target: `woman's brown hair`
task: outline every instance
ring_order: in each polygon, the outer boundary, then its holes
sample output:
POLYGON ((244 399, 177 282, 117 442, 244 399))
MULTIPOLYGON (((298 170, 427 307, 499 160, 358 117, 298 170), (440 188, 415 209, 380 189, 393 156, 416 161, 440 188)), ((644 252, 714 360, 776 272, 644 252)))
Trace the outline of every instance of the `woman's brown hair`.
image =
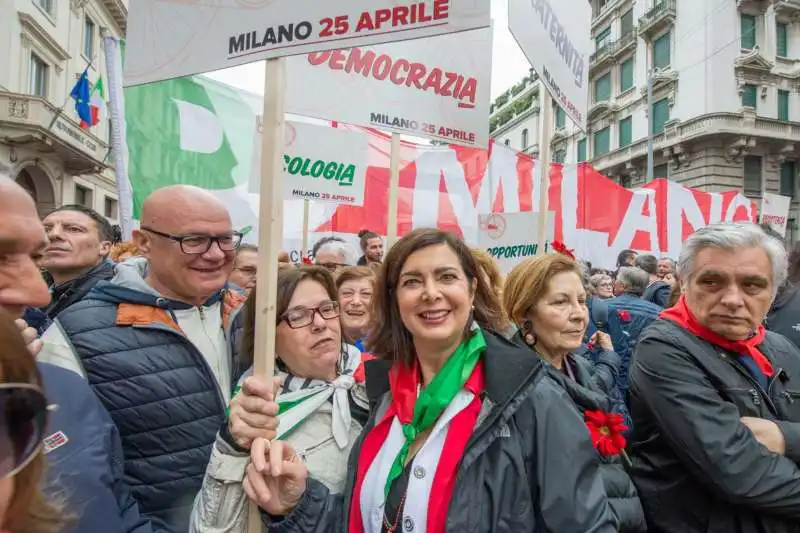
POLYGON ((362 279, 368 279, 374 283, 376 276, 376 271, 369 267, 363 266, 349 266, 341 269, 337 272, 337 276, 335 281, 337 293, 340 290, 342 285, 347 282, 362 279))
POLYGON ((680 281, 676 280, 670 291, 667 302, 666 308, 670 308, 676 305, 681 295, 681 286, 680 281))
MULTIPOLYGON (((488 280, 490 289, 492 290, 499 301, 502 301, 502 296, 504 280, 497 263, 493 257, 487 252, 478 248, 472 248, 471 251, 475 257, 481 270, 486 276, 488 280)), ((505 310, 501 307, 501 319, 504 324, 508 324, 508 319, 505 310)))
MULTIPOLYGON (((40 452, 19 472, 14 477, 14 493, 1 528, 16 533, 54 533, 64 526, 60 510, 42 490, 44 480, 45 460, 44 453, 40 452)), ((0 308, 0 375, 2 383, 27 383, 42 387, 42 380, 34 359, 29 353, 19 330, 10 314, 0 308)))
POLYGON ((551 253, 541 256, 528 259, 519 264, 507 275, 503 295, 503 305, 507 314, 514 323, 522 329, 527 314, 543 298, 547 291, 547 286, 552 277, 560 273, 569 272, 575 273, 580 280, 581 272, 579 264, 574 260, 564 255, 556 253, 551 253))
MULTIPOLYGON (((277 326, 287 310, 297 287, 302 281, 309 280, 318 282, 324 289, 332 301, 337 301, 337 293, 333 278, 327 269, 316 266, 300 266, 293 268, 279 269, 276 292, 277 326)), ((241 344, 241 360, 244 368, 248 368, 253 362, 255 341, 256 305, 256 295, 257 287, 253 287, 242 311, 244 323, 241 344)))
MULTIPOLYGON (((419 229, 411 232, 396 242, 388 252, 376 286, 376 290, 373 297, 371 315, 376 327, 370 334, 366 344, 371 353, 379 357, 393 361, 400 361, 410 364, 414 357, 413 339, 410 332, 405 328, 399 310, 396 298, 396 292, 403 266, 410 255, 415 252, 432 246, 445 245, 458 256, 460 265, 468 280, 475 288, 472 316, 477 324, 485 330, 492 332, 501 332, 503 327, 501 305, 481 274, 478 263, 468 246, 455 234, 435 229, 419 229)), ((465 330, 465 336, 471 325, 467 324, 465 330)))

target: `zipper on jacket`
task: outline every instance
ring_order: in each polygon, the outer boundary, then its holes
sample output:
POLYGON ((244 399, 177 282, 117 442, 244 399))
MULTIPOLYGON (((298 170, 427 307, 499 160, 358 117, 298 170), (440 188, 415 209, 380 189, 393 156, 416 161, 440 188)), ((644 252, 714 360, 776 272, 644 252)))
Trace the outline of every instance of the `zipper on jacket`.
POLYGON ((756 403, 756 396, 762 396, 768 408, 774 416, 778 417, 778 411, 770 396, 758 382, 742 364, 733 358, 725 356, 724 358, 728 359, 737 371, 751 383, 756 393, 753 397, 755 405, 760 405, 760 403, 756 403))
POLYGON ((314 445, 308 447, 298 452, 297 451, 297 456, 305 463, 307 456, 316 450, 320 448, 334 439, 335 437, 331 436, 314 445))

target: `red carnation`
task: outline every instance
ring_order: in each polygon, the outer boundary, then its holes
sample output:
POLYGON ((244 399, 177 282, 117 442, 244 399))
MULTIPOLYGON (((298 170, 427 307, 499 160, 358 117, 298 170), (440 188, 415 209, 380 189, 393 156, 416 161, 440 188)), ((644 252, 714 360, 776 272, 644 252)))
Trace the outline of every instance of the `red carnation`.
POLYGON ((576 259, 573 249, 567 248, 565 244, 559 241, 552 241, 551 244, 551 248, 557 252, 570 258, 574 260, 576 259))
POLYGON ((621 320, 625 322, 629 322, 631 321, 631 317, 630 313, 626 310, 620 310, 619 312, 618 310, 618 315, 621 320))
POLYGON ((586 425, 590 432, 593 445, 603 457, 618 455, 625 452, 626 440, 622 433, 628 429, 625 425, 622 415, 615 413, 606 413, 600 410, 595 411, 584 411, 586 425))

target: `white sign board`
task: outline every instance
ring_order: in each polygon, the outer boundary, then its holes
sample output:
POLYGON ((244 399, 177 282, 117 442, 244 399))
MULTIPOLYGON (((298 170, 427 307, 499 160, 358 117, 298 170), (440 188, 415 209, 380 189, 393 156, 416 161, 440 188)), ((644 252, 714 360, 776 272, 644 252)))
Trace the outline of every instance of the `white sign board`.
MULTIPOLYGON (((500 213, 479 215, 478 226, 478 246, 488 252, 497 262, 503 274, 507 274, 518 264, 527 259, 535 256, 537 251, 537 240, 539 217, 537 212, 520 212, 516 213, 500 213)), ((554 216, 553 212, 548 212, 546 224, 546 231, 547 249, 554 238, 554 216)))
POLYGON ((426 37, 490 26, 490 0, 339 0, 332 2, 317 0, 135 0, 130 2, 126 42, 124 81, 126 86, 137 85, 216 70, 267 59, 341 47, 361 46, 426 37))
POLYGON ((585 0, 509 0, 509 28, 527 58, 552 96, 564 111, 581 129, 586 130, 588 98, 588 79, 589 61, 593 46, 591 35, 591 4, 585 0))
POLYGON ((292 57, 287 63, 287 79, 286 108, 288 112, 309 116, 470 146, 487 147, 489 140, 489 116, 492 50, 492 29, 485 28, 445 36, 373 46, 318 52, 292 57))
MULTIPOLYGON (((284 196, 286 200, 304 199, 359 206, 363 205, 366 180, 369 136, 358 132, 301 122, 287 121, 285 126, 286 144, 284 155, 284 196)), ((259 118, 254 137, 253 156, 248 191, 257 194, 260 188, 261 136, 259 118)))
POLYGON ((767 224, 780 235, 785 236, 786 232, 789 213, 791 201, 790 197, 769 193, 764 193, 761 205, 760 223, 767 224))

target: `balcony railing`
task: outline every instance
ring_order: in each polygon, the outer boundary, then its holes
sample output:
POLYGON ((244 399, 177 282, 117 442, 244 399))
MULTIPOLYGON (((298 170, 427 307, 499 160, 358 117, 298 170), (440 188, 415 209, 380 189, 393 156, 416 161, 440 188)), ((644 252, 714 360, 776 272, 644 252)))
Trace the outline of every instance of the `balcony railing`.
POLYGON ((663 0, 658 3, 639 19, 639 32, 644 35, 656 33, 666 25, 674 23, 676 16, 676 0, 663 0))

